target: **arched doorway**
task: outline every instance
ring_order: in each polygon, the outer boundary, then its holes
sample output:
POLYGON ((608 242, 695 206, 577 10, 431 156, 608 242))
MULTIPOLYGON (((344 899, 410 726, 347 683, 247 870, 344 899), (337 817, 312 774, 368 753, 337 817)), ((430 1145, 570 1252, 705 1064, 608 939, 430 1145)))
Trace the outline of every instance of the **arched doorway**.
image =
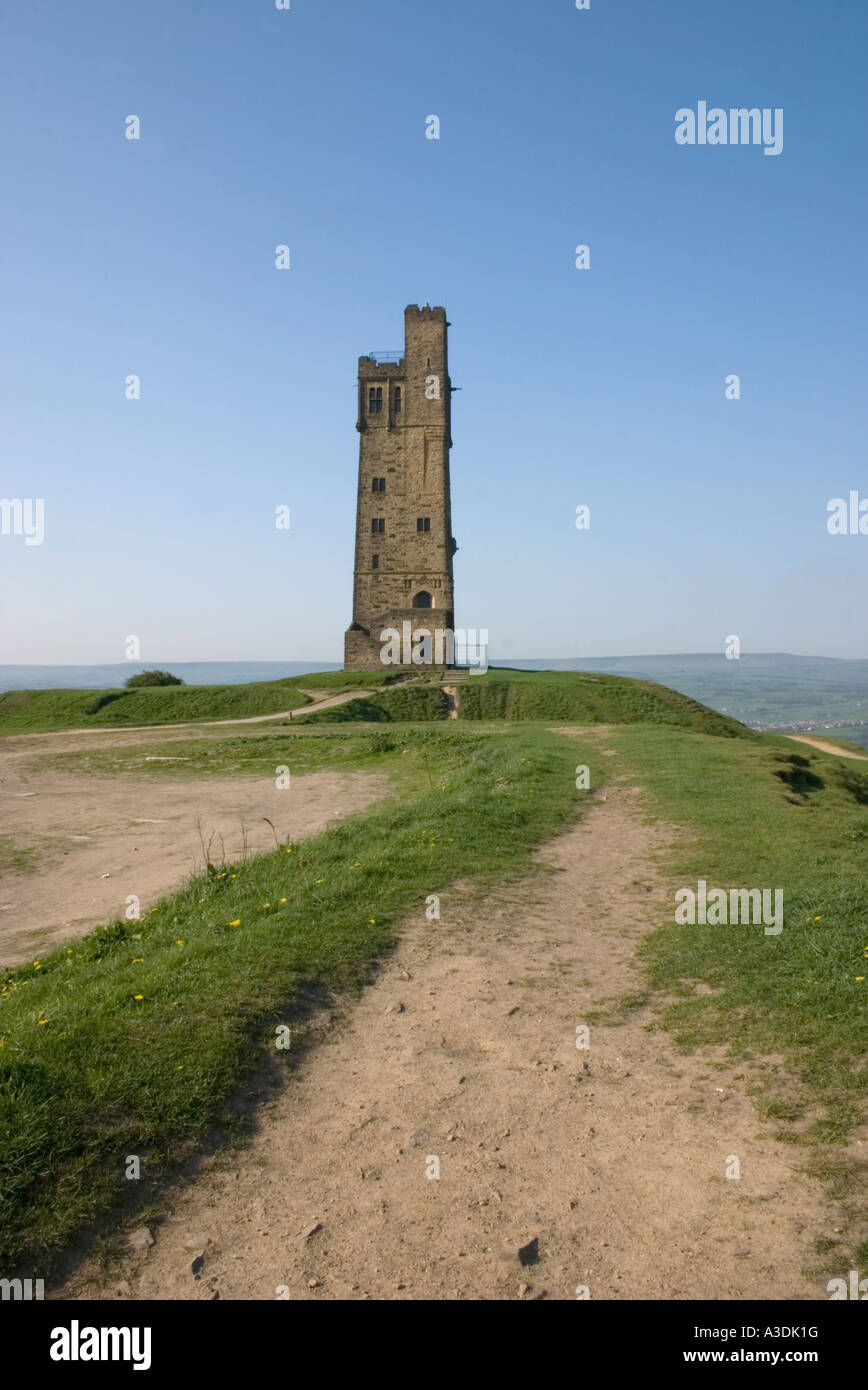
POLYGON ((422 590, 416 593, 411 604, 415 608, 421 608, 430 609, 433 605, 432 596, 430 592, 422 590))

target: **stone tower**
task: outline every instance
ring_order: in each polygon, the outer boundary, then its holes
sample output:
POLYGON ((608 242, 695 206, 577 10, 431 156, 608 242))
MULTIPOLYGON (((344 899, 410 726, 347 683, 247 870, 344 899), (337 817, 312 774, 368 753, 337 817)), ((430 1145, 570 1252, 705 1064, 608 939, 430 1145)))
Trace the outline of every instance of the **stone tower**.
POLYGON ((345 636, 345 670, 390 669, 381 661, 382 633, 386 628, 412 634, 418 629, 453 629, 453 555, 457 547, 452 537, 449 470, 451 389, 447 361, 447 322, 445 308, 413 305, 406 307, 404 354, 382 353, 358 358, 358 428, 360 436, 353 606, 353 620, 345 636))

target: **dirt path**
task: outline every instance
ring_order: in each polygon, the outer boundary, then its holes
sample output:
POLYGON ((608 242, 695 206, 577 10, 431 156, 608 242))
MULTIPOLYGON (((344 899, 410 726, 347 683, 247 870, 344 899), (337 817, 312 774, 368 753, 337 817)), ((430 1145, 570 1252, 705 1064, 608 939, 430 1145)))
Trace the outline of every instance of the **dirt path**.
MULTIPOLYGON (((320 831, 334 818, 351 814, 387 794, 387 778, 374 773, 316 773, 292 778, 289 789, 277 790, 274 777, 135 781, 28 768, 33 746, 17 739, 15 748, 0 748, 0 836, 10 836, 13 843, 35 845, 35 863, 32 872, 4 873, 0 885, 0 964, 10 965, 125 914, 128 895, 137 895, 143 914, 156 898, 180 885, 189 874, 204 867, 199 826, 214 859, 236 860, 244 854, 245 840, 250 853, 274 847, 274 834, 265 817, 271 820, 279 837, 297 839, 320 831)), ((68 736, 71 747, 82 746, 79 739, 68 736)))
POLYGON ((314 700, 311 704, 300 707, 290 713, 289 718, 294 722, 305 716, 358 699, 370 694, 370 689, 364 690, 345 691, 337 695, 327 696, 314 700))
POLYGON ((583 1285, 594 1299, 819 1298, 827 1295, 799 1272, 813 1260, 812 1241, 829 1216, 820 1193, 799 1173, 800 1155, 776 1141, 744 1095, 745 1083, 705 1059, 680 1056, 643 1007, 595 1023, 592 1010, 643 985, 634 957, 636 943, 660 918, 667 896, 652 867, 667 835, 642 819, 638 790, 616 783, 579 825, 540 853, 540 874, 480 901, 458 890, 443 895, 441 921, 425 921, 424 902, 405 927, 400 946, 359 1001, 344 1003, 276 1100, 264 1107, 252 1145, 207 1162, 195 1181, 176 1190, 150 1250, 135 1256, 106 1284, 85 1266, 55 1297, 275 1299, 283 1287, 292 1299, 572 1299, 583 1285), (576 1050, 576 1029, 590 1023, 590 1051, 576 1050), (740 1181, 723 1176, 730 1154, 741 1160, 740 1181))
POLYGON ((789 735, 785 736, 797 742, 806 744, 821 751, 852 760, 868 761, 868 756, 853 753, 842 749, 827 741, 814 739, 803 735, 789 735))

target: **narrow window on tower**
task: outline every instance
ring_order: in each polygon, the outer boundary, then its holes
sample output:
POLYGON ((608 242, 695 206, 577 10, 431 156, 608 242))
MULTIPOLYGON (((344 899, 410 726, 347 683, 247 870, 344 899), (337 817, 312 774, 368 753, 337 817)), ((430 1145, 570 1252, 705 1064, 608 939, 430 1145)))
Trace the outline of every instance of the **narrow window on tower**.
POLYGON ((402 389, 399 385, 395 387, 394 402, 394 409, 396 414, 401 412, 402 408, 402 389))
POLYGON ((369 388, 369 395, 368 412, 371 414, 382 412, 383 404, 383 390, 382 386, 369 388))
POLYGON ((377 570, 379 567, 379 554, 372 554, 372 564, 371 566, 373 570, 377 570))
POLYGON ((430 517, 419 517, 417 520, 417 533, 430 532, 430 517))
POLYGON ((372 480, 372 491, 375 493, 384 493, 386 489, 385 487, 386 481, 384 477, 374 477, 372 480))
POLYGON ((385 529, 385 518, 372 518, 371 529, 372 533, 384 533, 385 529))

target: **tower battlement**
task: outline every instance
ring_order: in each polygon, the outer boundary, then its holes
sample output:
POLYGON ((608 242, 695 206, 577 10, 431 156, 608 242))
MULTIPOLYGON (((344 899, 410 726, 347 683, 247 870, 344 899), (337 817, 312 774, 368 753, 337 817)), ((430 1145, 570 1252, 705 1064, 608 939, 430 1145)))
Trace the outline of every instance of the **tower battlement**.
POLYGON ((382 632, 409 620, 413 629, 454 628, 452 557, 456 548, 452 535, 449 468, 451 391, 448 369, 446 310, 441 307, 406 307, 404 355, 397 361, 380 361, 368 354, 358 358, 358 429, 360 434, 353 606, 353 621, 345 636, 345 670, 388 669, 381 661, 382 632))

